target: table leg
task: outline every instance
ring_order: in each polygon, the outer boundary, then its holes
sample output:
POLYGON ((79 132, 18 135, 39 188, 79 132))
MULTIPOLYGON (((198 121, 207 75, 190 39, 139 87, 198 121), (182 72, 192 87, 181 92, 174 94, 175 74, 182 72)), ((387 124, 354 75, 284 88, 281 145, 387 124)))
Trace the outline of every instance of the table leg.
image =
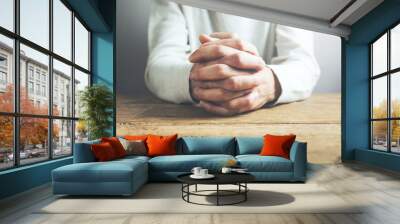
POLYGON ((184 199, 184 185, 182 182, 181 189, 182 199, 184 199))
POLYGON ((188 184, 187 187, 187 192, 188 190, 187 197, 187 201, 190 202, 189 198, 190 192, 190 184, 188 184))
POLYGON ((247 183, 245 183, 245 201, 247 201, 247 194, 248 190, 247 187, 247 183))
POLYGON ((197 184, 195 184, 195 192, 197 192, 198 191, 197 184))
POLYGON ((219 206, 219 184, 217 184, 217 206, 219 206))

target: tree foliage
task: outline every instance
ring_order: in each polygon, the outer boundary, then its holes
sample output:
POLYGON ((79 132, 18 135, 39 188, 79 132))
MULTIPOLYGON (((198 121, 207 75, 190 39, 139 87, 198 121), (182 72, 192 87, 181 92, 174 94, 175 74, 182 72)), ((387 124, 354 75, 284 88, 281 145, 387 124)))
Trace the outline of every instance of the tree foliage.
MULTIPOLYGON (((387 134, 387 121, 376 121, 374 122, 373 123, 373 128, 374 138, 386 138, 387 134)), ((387 101, 385 101, 387 100, 381 101, 379 105, 373 108, 373 118, 386 118, 388 117, 387 108, 387 101)), ((398 121, 393 121, 391 122, 392 134, 392 141, 397 141, 400 137, 400 122, 398 121)), ((395 118, 399 118, 400 116, 400 101, 396 99, 392 100, 391 107, 391 117, 395 118)))
POLYGON ((106 86, 102 85, 94 85, 86 88, 80 93, 80 106, 82 109, 82 119, 85 121, 79 125, 86 125, 88 129, 89 135, 89 139, 96 139, 102 137, 108 136, 110 135, 108 131, 112 125, 113 105, 113 94, 106 86))
MULTIPOLYGON (((48 119, 42 118, 20 117, 20 148, 24 149, 26 145, 35 145, 40 144, 44 145, 48 139, 48 119)), ((13 116, 0 116, 0 148, 13 148, 13 116)), ((30 100, 25 88, 21 87, 20 90, 20 107, 22 112, 26 114, 47 114, 48 107, 41 105, 36 105, 30 100)), ((4 93, 0 94, 0 105, 1 111, 8 112, 13 112, 14 103, 13 90, 13 86, 9 85, 4 93)), ((57 138, 59 135, 59 129, 57 125, 53 125, 53 138, 57 138)), ((58 113, 58 110, 55 110, 55 113, 58 113)))

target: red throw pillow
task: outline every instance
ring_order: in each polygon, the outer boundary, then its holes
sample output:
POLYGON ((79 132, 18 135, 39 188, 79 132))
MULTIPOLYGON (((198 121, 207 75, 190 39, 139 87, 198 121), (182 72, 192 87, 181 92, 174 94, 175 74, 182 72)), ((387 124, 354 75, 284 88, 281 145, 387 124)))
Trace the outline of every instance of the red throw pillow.
POLYGON ((291 147, 295 140, 296 136, 296 135, 291 134, 289 135, 277 136, 266 134, 264 137, 264 144, 262 149, 261 150, 260 155, 265 156, 278 156, 283 157, 287 159, 290 159, 290 151, 291 147))
POLYGON ((101 140, 101 142, 109 142, 112 147, 114 151, 117 158, 125 157, 126 155, 126 151, 121 143, 117 137, 103 137, 101 140))
POLYGON ((103 142, 98 144, 93 144, 91 145, 91 149, 97 161, 103 162, 104 161, 108 161, 116 159, 117 157, 115 154, 115 152, 111 144, 107 142, 103 142))
POLYGON ((155 157, 153 156, 170 155, 175 155, 176 153, 176 148, 177 134, 170 136, 163 136, 149 135, 146 140, 148 148, 148 156, 155 157))

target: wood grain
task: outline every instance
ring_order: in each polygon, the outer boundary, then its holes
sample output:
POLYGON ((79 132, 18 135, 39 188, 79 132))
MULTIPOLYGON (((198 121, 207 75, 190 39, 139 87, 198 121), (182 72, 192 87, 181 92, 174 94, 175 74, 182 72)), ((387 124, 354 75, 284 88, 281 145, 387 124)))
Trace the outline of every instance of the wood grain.
POLYGON ((316 163, 334 163, 340 160, 341 136, 340 101, 340 94, 315 94, 307 100, 268 108, 263 108, 256 111, 240 115, 229 117, 224 117, 213 115, 191 105, 180 105, 167 103, 149 95, 138 95, 134 97, 117 96, 117 135, 138 134, 151 134, 169 135, 173 133, 177 133, 181 136, 261 136, 266 133, 277 134, 284 134, 293 133, 298 136, 298 140, 307 142, 309 151, 308 155, 309 161, 316 163))

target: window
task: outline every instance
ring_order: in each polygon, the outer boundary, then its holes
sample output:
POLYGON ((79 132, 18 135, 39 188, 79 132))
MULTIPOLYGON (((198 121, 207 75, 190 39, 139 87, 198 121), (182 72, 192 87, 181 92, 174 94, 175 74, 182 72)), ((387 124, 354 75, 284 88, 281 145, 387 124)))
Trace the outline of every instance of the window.
MULTIPOLYGON (((40 81, 40 70, 36 69, 36 80, 39 81, 40 81)), ((40 54, 40 53, 39 52, 39 54, 40 54)))
POLYGON ((29 40, 47 49, 49 48, 49 0, 34 0, 36 1, 28 0, 20 0, 20 35, 29 40))
POLYGON ((54 7, 53 11, 54 19, 53 17, 54 28, 53 32, 54 40, 53 38, 54 44, 54 52, 59 55, 69 60, 72 60, 71 56, 72 50, 71 52, 72 44, 72 25, 71 21, 72 17, 72 13, 61 1, 57 0, 53 0, 53 7, 54 7))
POLYGON ((46 97, 46 86, 43 86, 42 84, 42 96, 46 97))
POLYGON ((34 92, 34 85, 32 81, 29 81, 28 84, 28 92, 29 94, 33 94, 34 92))
POLYGON ((0 72, 0 84, 2 85, 6 85, 7 83, 7 74, 5 72, 1 71, 0 72))
POLYGON ((0 67, 6 68, 7 66, 7 60, 6 56, 0 55, 0 67))
MULTIPOLYGON (((71 96, 73 92, 69 89, 65 89, 64 84, 68 83, 72 84, 72 67, 54 59, 53 62, 54 67, 53 72, 53 89, 54 93, 53 98, 53 114, 60 114, 60 107, 65 105, 64 103, 65 101, 64 96, 71 96)), ((67 108, 64 113, 61 113, 61 114, 64 118, 64 116, 72 117, 72 109, 71 107, 67 107, 67 108)), ((68 102, 68 105, 72 105, 72 102, 68 102)), ((67 99, 72 101, 72 97, 71 99, 67 99)))
POLYGON ((6 116, 0 115, 0 136, 2 136, 2 138, 0 138, 0 169, 4 169, 13 167, 14 165, 14 140, 13 142, 14 136, 14 126, 13 117, 11 116, 6 116))
POLYGON ((28 70, 29 75, 29 79, 33 80, 34 78, 34 74, 33 67, 31 66, 29 66, 29 72, 28 70))
POLYGON ((76 70, 75 73, 75 95, 74 93, 75 99, 75 117, 79 117, 81 112, 81 108, 79 106, 80 99, 79 98, 81 94, 81 93, 89 84, 89 74, 76 70))
POLYGON ((90 32, 85 25, 66 2, 61 0, 18 0, 19 4, 14 4, 14 0, 0 0, 0 26, 5 29, 0 29, 0 83, 6 83, 7 88, 2 90, 0 85, 0 167, 3 170, 71 155, 73 151, 73 145, 77 135, 82 139, 87 139, 86 126, 82 125, 78 127, 79 113, 73 112, 77 109, 73 105, 78 105, 79 96, 75 96, 81 89, 90 84, 90 32), (16 27, 14 31, 14 20, 20 22, 15 25, 16 27), (19 95, 13 92, 19 90, 19 95), (20 65, 15 72, 16 65, 20 65), (19 96, 16 100, 13 95, 19 96), (16 63, 15 58, 20 59, 16 63), (18 88, 14 88, 16 83, 18 88))
POLYGON ((0 26, 11 31, 15 30, 14 29, 14 19, 13 21, 14 13, 14 0, 1 0, 0 3, 0 26))
POLYGON ((40 94, 40 84, 36 84, 36 95, 39 96, 40 94))
POLYGON ((76 64, 77 64, 86 69, 89 69, 89 33, 83 25, 79 20, 75 18, 75 41, 76 39, 75 46, 75 58, 76 64))
POLYGON ((72 142, 72 121, 70 120, 64 120, 56 119, 58 120, 53 120, 53 142, 54 148, 53 153, 53 157, 59 157, 72 154, 71 153, 72 147, 71 148, 72 142))
POLYGON ((0 55, 0 91, 5 93, 8 82, 7 77, 7 57, 5 55, 1 54, 0 55))
POLYGON ((370 79, 371 91, 371 149, 395 153, 400 153, 400 25, 398 25, 391 29, 390 29, 382 35, 370 45, 371 59, 371 77, 370 79))
MULTIPOLYGON (((14 87, 13 78, 14 74, 13 70, 13 66, 11 66, 12 59, 14 56, 14 40, 0 33, 0 58, 2 58, 0 62, 0 77, 1 75, 0 82, 0 113, 12 113, 14 110, 14 87)), ((4 12, 1 6, 2 6, 3 2, 0 2, 0 13, 4 12)), ((3 15, 0 15, 0 21, 1 19, 3 15)), ((1 168, 1 159, 0 161, 0 170, 1 168)))

